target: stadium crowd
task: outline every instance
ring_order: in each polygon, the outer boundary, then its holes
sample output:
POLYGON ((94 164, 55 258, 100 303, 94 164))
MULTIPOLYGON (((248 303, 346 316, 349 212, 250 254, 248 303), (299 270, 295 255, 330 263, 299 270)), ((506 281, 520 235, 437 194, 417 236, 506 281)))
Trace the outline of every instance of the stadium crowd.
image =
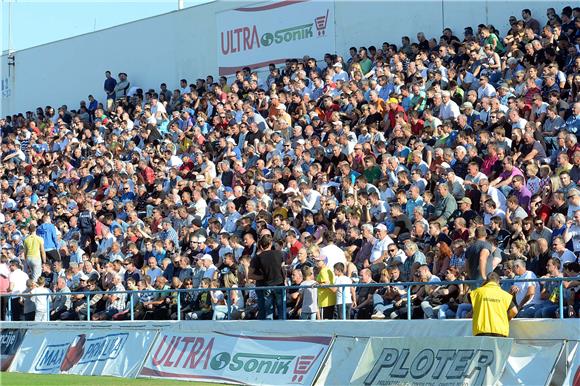
MULTIPOLYGON (((509 18, 510 30, 500 32, 490 25, 465 28, 461 39, 448 27, 438 39, 418 33, 414 43, 405 35, 399 44, 352 48, 347 58, 327 53, 321 62, 309 57, 287 60, 285 66, 270 65, 267 77, 244 67, 233 79, 208 77, 191 84, 184 78, 173 91, 165 83, 157 90, 136 88, 124 72, 116 78, 107 71, 102 101, 91 95, 75 109, 46 107, 0 119, 1 144, 0 185, 0 293, 18 295, 29 293, 47 295, 2 297, 2 320, 36 320, 127 319, 132 312, 137 319, 224 319, 227 313, 233 319, 272 318, 341 319, 344 300, 347 318, 408 318, 405 287, 393 285, 415 280, 426 284, 411 286, 412 318, 464 318, 470 316, 469 285, 440 285, 440 280, 484 279, 493 270, 506 279, 580 276, 580 148, 577 137, 580 126, 580 8, 565 7, 560 13, 548 8, 544 27, 526 10, 509 18), (328 284, 354 283, 384 283, 383 287, 318 288, 328 284), (297 285, 301 289, 258 290, 264 286, 297 285), (175 292, 195 288, 210 289, 203 292, 175 292)), ((513 296, 519 317, 557 317, 559 283, 538 281, 502 284, 513 296)), ((565 317, 577 317, 580 306, 580 281, 564 282, 565 317)))

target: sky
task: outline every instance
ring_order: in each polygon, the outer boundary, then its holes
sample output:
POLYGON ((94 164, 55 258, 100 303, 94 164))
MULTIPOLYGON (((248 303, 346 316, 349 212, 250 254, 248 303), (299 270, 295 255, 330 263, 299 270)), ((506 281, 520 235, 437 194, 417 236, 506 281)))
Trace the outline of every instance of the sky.
MULTIPOLYGON (((70 37, 157 15, 177 10, 178 0, 123 0, 119 1, 109 0, 88 1, 78 0, 61 0, 57 2, 44 0, 2 0, 0 31, 1 40, 0 44, 1 52, 9 48, 8 30, 9 1, 12 3, 12 45, 14 50, 19 50, 70 37)), ((211 0, 184 0, 184 7, 187 7, 210 1, 211 0)))

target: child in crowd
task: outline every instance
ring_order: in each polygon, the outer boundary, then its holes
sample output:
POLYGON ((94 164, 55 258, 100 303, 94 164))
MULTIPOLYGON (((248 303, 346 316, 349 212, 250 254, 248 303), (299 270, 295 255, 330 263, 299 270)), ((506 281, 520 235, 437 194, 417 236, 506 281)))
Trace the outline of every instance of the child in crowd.
MULTIPOLYGON (((350 319, 350 315, 353 301, 356 297, 355 291, 355 287, 335 287, 330 289, 336 292, 336 302, 337 314, 340 319, 350 319), (343 317, 343 309, 346 310, 343 317), (343 308, 343 303, 345 303, 345 307, 343 308)), ((339 262, 334 265, 334 284, 352 284, 353 282, 351 278, 345 275, 345 268, 344 264, 339 262)))
POLYGON ((301 320, 314 320, 319 319, 318 298, 318 291, 315 287, 317 283, 314 279, 313 267, 304 266, 302 269, 304 280, 301 285, 299 298, 294 309, 294 314, 301 308, 300 317, 301 320))

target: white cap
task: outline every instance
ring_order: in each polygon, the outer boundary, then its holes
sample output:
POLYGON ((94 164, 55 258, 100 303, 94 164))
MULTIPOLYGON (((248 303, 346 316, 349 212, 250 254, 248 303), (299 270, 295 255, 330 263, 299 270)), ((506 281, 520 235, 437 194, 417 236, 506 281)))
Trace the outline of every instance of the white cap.
POLYGON ((204 254, 201 259, 202 260, 208 260, 213 261, 213 260, 212 256, 208 254, 204 254))

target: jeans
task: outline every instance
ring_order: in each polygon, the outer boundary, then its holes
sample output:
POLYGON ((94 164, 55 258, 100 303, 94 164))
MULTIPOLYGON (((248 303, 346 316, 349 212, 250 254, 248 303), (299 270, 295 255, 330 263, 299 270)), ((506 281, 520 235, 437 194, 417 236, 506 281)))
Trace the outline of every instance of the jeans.
POLYGON ((375 313, 380 312, 386 315, 388 315, 393 311, 394 307, 393 303, 385 304, 384 305, 384 301, 381 295, 377 294, 373 294, 373 312, 375 313))
POLYGON ((438 319, 450 319, 454 318, 456 314, 455 313, 454 311, 450 309, 448 304, 444 304, 442 305, 441 305, 438 311, 438 319))
POLYGON ((534 318, 555 318, 556 316, 556 311, 558 311, 559 307, 559 305, 551 302, 547 302, 537 309, 534 315, 534 318))
POLYGON ((427 319, 438 319, 439 317, 439 312, 441 308, 444 305, 440 305, 434 306, 429 303, 429 301, 424 301, 421 303, 421 307, 424 313, 424 317, 427 319))
POLYGON ((213 313, 212 320, 222 320, 227 319, 228 307, 227 305, 215 305, 214 308, 213 313))
POLYGON ((280 290, 275 291, 271 290, 260 290, 258 286, 255 290, 256 291, 258 307, 258 319, 263 320, 267 319, 272 320, 274 319, 274 307, 276 308, 276 312, 278 319, 285 319, 285 314, 284 316, 285 311, 283 301, 282 294, 280 290))
POLYGON ((348 320, 350 319, 352 304, 350 303, 346 303, 345 306, 345 315, 343 318, 343 307, 342 303, 338 303, 340 304, 336 304, 336 311, 337 319, 344 320, 342 319, 348 320))
POLYGON ((532 318, 534 317, 536 312, 542 308, 544 304, 544 302, 541 303, 529 304, 525 306, 520 310, 516 316, 516 318, 532 318))
POLYGON ((316 312, 301 312, 300 316, 300 320, 316 320, 317 314, 316 312))
POLYGON ((461 319, 466 318, 467 313, 468 313, 472 310, 472 306, 471 304, 463 303, 459 305, 456 313, 456 317, 457 319, 461 319))

